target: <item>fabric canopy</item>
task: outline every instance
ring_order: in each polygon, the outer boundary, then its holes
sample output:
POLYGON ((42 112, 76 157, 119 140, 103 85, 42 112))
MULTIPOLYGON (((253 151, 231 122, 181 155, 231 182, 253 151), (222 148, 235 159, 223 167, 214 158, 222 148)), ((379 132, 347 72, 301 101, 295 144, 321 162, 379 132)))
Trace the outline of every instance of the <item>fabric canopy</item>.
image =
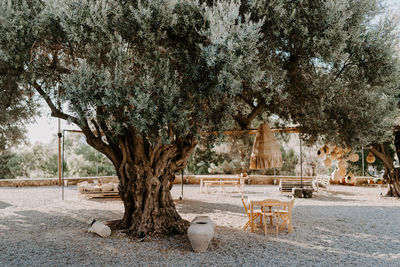
POLYGON ((282 167, 282 156, 279 144, 277 143, 273 133, 272 133, 270 128, 267 123, 262 123, 259 128, 254 141, 252 153, 250 159, 250 169, 264 169, 278 167, 282 167))

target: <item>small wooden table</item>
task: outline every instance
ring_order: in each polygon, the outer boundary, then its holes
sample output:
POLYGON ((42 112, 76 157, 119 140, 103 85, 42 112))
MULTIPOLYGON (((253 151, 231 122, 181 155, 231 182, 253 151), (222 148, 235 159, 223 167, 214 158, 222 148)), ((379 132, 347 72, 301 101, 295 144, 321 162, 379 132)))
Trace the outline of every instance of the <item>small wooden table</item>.
POLYGON ((222 186, 229 185, 237 185, 239 189, 240 192, 242 192, 244 187, 245 181, 249 177, 244 177, 236 175, 196 175, 195 177, 200 179, 200 193, 204 193, 204 188, 206 183, 209 185, 218 185, 222 187, 222 186))
MULTIPOLYGON (((250 209, 251 231, 255 233, 255 226, 254 222, 253 217, 254 206, 260 206, 260 207, 264 204, 264 200, 266 199, 270 199, 272 198, 267 198, 265 197, 261 199, 259 198, 254 199, 254 198, 249 197, 250 209)), ((287 207, 288 209, 289 222, 288 225, 288 231, 290 234, 293 230, 292 219, 292 201, 287 199, 283 200, 279 199, 272 199, 280 202, 280 207, 287 207)), ((271 211, 273 207, 271 205, 270 209, 271 211)))

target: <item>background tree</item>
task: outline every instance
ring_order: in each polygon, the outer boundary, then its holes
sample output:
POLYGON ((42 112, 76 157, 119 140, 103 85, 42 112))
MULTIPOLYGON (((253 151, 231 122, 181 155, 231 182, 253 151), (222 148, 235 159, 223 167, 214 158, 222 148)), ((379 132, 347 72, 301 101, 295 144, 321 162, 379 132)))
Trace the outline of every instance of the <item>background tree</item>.
MULTIPOLYGON (((36 142, 35 144, 26 146, 13 152, 5 153, 0 156, 0 178, 15 178, 19 177, 42 178, 53 178, 57 176, 58 170, 57 160, 58 156, 56 149, 54 149, 57 143, 57 139, 55 136, 52 141, 48 143, 44 143, 36 142)), ((115 168, 107 157, 89 146, 81 135, 72 134, 65 136, 64 165, 64 175, 67 177, 102 176, 108 176, 115 175, 115 168)))
POLYGON ((70 121, 81 128, 88 143, 110 159, 120 180, 120 195, 126 210, 119 226, 136 235, 175 233, 184 233, 188 224, 177 214, 168 187, 168 182, 174 180, 174 174, 184 168, 202 132, 235 128, 249 129, 257 116, 275 116, 283 123, 300 125, 303 140, 313 141, 319 139, 348 144, 369 142, 385 135, 390 124, 385 118, 394 112, 393 88, 397 71, 397 58, 393 56, 393 35, 390 21, 371 25, 371 20, 381 11, 378 4, 373 0, 355 1, 285 1, 210 1, 201 5, 196 1, 176 1, 156 0, 152 1, 86 0, 12 0, 0 2, 0 60, 13 72, 19 88, 32 88, 42 97, 51 110, 53 116, 70 121))

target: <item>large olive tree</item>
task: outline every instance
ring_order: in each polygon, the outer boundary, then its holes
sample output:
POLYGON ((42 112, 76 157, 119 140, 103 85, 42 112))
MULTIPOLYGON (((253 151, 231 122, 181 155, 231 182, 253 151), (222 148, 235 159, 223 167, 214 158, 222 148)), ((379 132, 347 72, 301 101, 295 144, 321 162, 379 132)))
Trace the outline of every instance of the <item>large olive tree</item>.
POLYGON ((393 91, 398 60, 393 56, 392 29, 387 21, 373 25, 370 21, 381 11, 375 1, 326 0, 322 1, 223 1, 159 0, 145 1, 123 0, 9 0, 0 3, 0 63, 14 73, 15 87, 35 90, 49 106, 53 116, 70 121, 82 129, 88 143, 112 161, 120 181, 120 196, 126 209, 119 226, 134 235, 184 233, 188 224, 177 214, 167 184, 174 179, 175 173, 183 169, 200 136, 206 132, 230 129, 250 129, 256 117, 272 115, 283 123, 299 125, 303 138, 312 141, 318 138, 348 144, 367 142, 385 134, 390 124, 386 118, 391 116, 394 109, 393 91))

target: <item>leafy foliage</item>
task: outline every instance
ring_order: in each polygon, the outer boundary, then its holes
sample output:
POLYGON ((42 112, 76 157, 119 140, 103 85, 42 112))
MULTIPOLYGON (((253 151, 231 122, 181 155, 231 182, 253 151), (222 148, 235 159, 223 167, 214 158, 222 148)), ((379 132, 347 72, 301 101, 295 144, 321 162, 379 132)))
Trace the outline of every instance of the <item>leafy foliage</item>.
MULTIPOLYGON (((0 178, 15 178, 19 177, 40 178, 51 178, 58 177, 58 161, 57 140, 55 139, 47 144, 41 143, 37 143, 14 152, 0 155, 0 178)), ((75 177, 106 176, 115 175, 115 170, 110 160, 100 153, 89 146, 81 136, 73 135, 65 136, 64 169, 64 173, 65 177, 75 177)))
POLYGON ((120 142, 124 136, 143 135, 152 147, 209 131, 230 128, 250 128, 256 117, 273 115, 283 124, 295 124, 301 127, 302 137, 310 142, 319 139, 331 142, 359 145, 382 140, 388 136, 396 106, 395 91, 399 85, 399 65, 395 47, 394 20, 384 18, 375 22, 382 9, 375 0, 350 1, 346 0, 267 1, 259 0, 238 2, 234 1, 175 1, 157 0, 151 1, 83 0, 11 0, 2 2, 0 6, 0 60, 2 81, 12 81, 10 87, 28 91, 33 88, 46 102, 52 110, 53 116, 69 120, 79 126, 95 148, 108 156, 116 166, 121 158, 120 142), (58 108, 58 99, 67 105, 67 109, 58 108))
POLYGON ((207 174, 211 173, 232 174, 236 174, 245 172, 251 174, 266 174, 270 175, 274 174, 279 175, 294 175, 296 167, 299 161, 298 157, 292 148, 285 148, 281 145, 283 164, 282 168, 278 168, 274 170, 250 170, 249 167, 250 157, 254 136, 243 135, 241 136, 227 136, 217 143, 203 143, 199 145, 189 159, 185 172, 189 174, 207 174))

